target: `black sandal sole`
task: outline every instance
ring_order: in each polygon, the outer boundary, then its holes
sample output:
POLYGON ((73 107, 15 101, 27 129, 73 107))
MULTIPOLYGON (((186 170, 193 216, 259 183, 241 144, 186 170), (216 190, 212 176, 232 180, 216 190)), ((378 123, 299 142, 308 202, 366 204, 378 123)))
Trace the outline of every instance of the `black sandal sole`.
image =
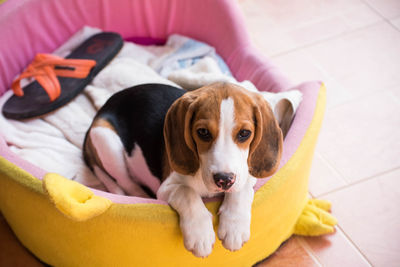
POLYGON ((110 32, 104 32, 95 35, 89 38, 72 52, 65 58, 72 59, 91 59, 97 62, 87 77, 83 79, 64 77, 57 77, 60 83, 61 89, 61 94, 57 99, 51 102, 46 92, 40 84, 35 81, 23 88, 24 96, 20 97, 14 95, 9 98, 3 107, 3 113, 6 118, 19 120, 31 118, 43 115, 55 110, 63 106, 68 103, 79 94, 106 65, 113 59, 123 46, 123 39, 119 34, 110 32))

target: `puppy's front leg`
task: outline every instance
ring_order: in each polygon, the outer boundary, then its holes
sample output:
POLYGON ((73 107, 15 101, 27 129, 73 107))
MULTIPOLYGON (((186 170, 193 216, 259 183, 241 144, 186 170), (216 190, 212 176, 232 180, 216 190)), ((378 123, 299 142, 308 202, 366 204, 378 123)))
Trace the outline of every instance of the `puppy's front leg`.
POLYGON ((212 222, 212 216, 205 206, 199 194, 191 187, 181 182, 186 178, 176 173, 172 173, 163 183, 158 191, 157 195, 159 199, 166 201, 177 211, 180 217, 180 226, 183 236, 185 248, 193 253, 196 257, 206 257, 211 253, 215 239, 215 234, 212 222))
POLYGON ((253 187, 256 181, 254 177, 249 177, 249 179, 245 186, 240 191, 231 193, 225 193, 224 200, 219 210, 220 215, 219 217, 218 236, 226 249, 233 251, 240 249, 243 245, 243 244, 249 240, 250 236, 251 208, 254 196, 254 192, 253 187))

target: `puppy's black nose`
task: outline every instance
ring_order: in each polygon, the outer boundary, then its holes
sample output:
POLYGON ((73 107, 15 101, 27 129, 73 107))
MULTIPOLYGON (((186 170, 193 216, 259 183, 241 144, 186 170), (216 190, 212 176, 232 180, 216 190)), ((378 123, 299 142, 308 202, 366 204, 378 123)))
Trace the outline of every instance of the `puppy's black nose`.
POLYGON ((226 173, 220 172, 222 173, 217 173, 213 175, 214 180, 216 185, 220 188, 224 190, 227 190, 235 183, 236 175, 232 173, 226 173))

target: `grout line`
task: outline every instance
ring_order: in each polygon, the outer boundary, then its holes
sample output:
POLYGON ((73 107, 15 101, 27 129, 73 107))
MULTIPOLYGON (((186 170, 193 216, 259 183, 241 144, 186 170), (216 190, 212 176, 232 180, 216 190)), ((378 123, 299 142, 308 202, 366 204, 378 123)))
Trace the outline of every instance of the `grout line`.
POLYGON ((391 21, 396 19, 400 17, 398 17, 391 19, 390 19, 386 17, 377 9, 366 0, 362 0, 364 3, 366 5, 376 14, 382 18, 385 21, 390 24, 391 27, 395 29, 395 30, 400 32, 400 29, 394 25, 391 21))
POLYGON ((365 5, 371 9, 371 11, 372 11, 377 15, 383 19, 386 20, 388 19, 377 9, 366 0, 362 0, 362 3, 363 1, 365 5))
POLYGON ((365 25, 355 29, 328 37, 298 46, 297 47, 282 51, 275 54, 271 54, 267 56, 270 59, 281 56, 289 54, 295 52, 295 51, 304 49, 320 44, 324 42, 333 40, 340 37, 352 34, 358 31, 364 30, 377 25, 384 22, 389 22, 385 19, 383 19, 367 25, 365 25))
POLYGON ((361 257, 371 266, 373 266, 373 265, 363 252, 361 250, 350 237, 345 232, 341 227, 339 224, 335 227, 337 227, 347 240, 353 247, 356 251, 360 253, 361 257))
MULTIPOLYGON (((388 22, 393 28, 399 32, 400 32, 400 28, 399 28, 395 25, 393 24, 392 20, 388 20, 388 22)), ((396 19, 398 19, 397 17, 396 19)))
POLYGON ((346 184, 346 186, 350 184, 350 181, 347 180, 345 175, 342 173, 328 160, 318 151, 316 151, 316 152, 324 163, 338 176, 339 176, 342 181, 346 184))
POLYGON ((308 244, 306 240, 302 236, 298 236, 297 241, 299 244, 306 252, 310 257, 318 266, 322 267, 323 265, 318 258, 314 253, 312 249, 308 244))
POLYGON ((381 91, 374 91, 368 92, 358 96, 353 96, 349 99, 328 108, 327 107, 327 111, 332 111, 337 108, 341 107, 355 101, 361 101, 368 97, 369 97, 376 94, 377 95, 382 95, 383 92, 388 91, 391 89, 389 88, 385 89, 381 89, 381 91))
POLYGON ((390 173, 400 169, 400 167, 396 167, 382 172, 380 172, 378 173, 362 179, 348 184, 349 185, 339 187, 332 190, 316 196, 319 198, 320 197, 325 197, 325 196, 351 187, 373 179, 390 173))
MULTIPOLYGON (((389 94, 396 103, 400 103, 400 98, 399 98, 394 94, 391 92, 396 88, 400 87, 400 85, 392 85, 384 87, 379 91, 371 91, 358 96, 351 97, 351 98, 342 102, 326 108, 326 112, 331 112, 335 110, 337 108, 339 108, 352 102, 359 101, 357 102, 362 101, 371 96, 376 95, 389 94)), ((339 83, 340 86, 344 87, 344 86, 339 83)))

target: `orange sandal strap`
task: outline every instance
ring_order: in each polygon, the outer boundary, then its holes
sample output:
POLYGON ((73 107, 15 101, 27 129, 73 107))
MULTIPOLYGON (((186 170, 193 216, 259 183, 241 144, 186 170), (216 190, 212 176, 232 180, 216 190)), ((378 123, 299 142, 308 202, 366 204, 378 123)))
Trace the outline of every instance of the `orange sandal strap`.
POLYGON ((74 59, 65 59, 57 56, 46 54, 37 54, 32 62, 13 82, 11 87, 15 95, 23 97, 24 93, 20 85, 20 80, 27 78, 34 77, 36 80, 43 88, 49 96, 51 102, 59 97, 61 93, 61 88, 57 76, 75 78, 85 78, 96 64, 96 60, 74 59))

